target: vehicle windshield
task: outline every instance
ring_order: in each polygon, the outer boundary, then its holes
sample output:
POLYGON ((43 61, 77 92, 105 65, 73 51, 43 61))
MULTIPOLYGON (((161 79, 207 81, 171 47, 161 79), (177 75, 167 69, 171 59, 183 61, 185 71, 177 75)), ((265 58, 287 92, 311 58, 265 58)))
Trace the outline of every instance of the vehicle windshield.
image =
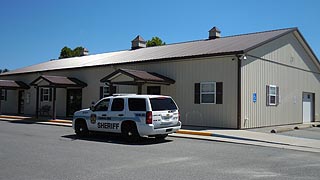
POLYGON ((177 107, 173 100, 170 98, 165 98, 162 97, 158 98, 151 98, 150 100, 151 106, 153 111, 157 111, 170 110, 177 110, 177 107))

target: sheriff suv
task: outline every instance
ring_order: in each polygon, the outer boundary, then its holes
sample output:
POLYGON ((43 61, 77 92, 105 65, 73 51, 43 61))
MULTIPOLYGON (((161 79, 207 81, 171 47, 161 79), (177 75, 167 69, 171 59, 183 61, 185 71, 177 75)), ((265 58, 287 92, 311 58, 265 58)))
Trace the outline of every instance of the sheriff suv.
POLYGON ((159 95, 116 95, 108 97, 102 99, 90 108, 81 110, 74 113, 73 122, 73 128, 78 136, 83 136, 87 135, 92 131, 109 132, 120 133, 129 141, 136 141, 138 138, 143 136, 154 137, 158 139, 164 139, 171 133, 175 132, 181 128, 181 123, 179 120, 180 114, 177 105, 171 97, 159 95))

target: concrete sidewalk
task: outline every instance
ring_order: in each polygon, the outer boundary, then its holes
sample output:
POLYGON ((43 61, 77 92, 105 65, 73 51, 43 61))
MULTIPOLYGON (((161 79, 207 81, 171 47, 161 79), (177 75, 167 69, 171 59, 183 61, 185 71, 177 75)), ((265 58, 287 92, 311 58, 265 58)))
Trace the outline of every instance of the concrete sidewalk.
POLYGON ((29 116, 23 116, 5 115, 0 115, 0 120, 15 121, 22 121, 30 123, 41 124, 55 125, 60 126, 72 126, 72 121, 70 118, 69 120, 65 119, 54 119, 54 120, 50 117, 43 117, 36 119, 35 117, 29 116))
POLYGON ((217 141, 235 143, 253 145, 269 147, 288 149, 302 151, 312 152, 316 152, 320 153, 320 140, 303 138, 287 136, 278 134, 258 132, 246 130, 227 130, 223 129, 201 130, 189 130, 183 129, 176 133, 171 136, 178 137, 186 137, 190 138, 210 140, 217 141))
MULTIPOLYGON (((301 151, 314 152, 320 153, 320 140, 287 136, 272 133, 262 132, 258 132, 258 130, 239 130, 219 129, 215 129, 199 128, 190 126, 186 126, 180 130, 176 133, 169 135, 173 137, 199 139, 204 140, 225 142, 252 145, 268 147, 288 149, 301 151)), ((18 121, 20 120, 27 121, 33 123, 51 125, 72 127, 72 120, 57 119, 53 120, 49 118, 44 118, 36 120, 34 117, 16 116, 0 115, 0 120, 18 121)), ((289 128, 284 126, 283 128, 289 128)))

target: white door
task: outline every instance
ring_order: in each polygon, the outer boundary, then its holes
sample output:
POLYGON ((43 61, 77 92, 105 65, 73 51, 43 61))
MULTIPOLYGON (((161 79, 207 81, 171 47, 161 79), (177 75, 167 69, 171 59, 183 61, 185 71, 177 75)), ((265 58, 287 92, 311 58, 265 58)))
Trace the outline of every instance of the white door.
POLYGON ((313 96, 312 93, 305 93, 304 91, 303 96, 303 123, 308 123, 312 121, 312 116, 313 118, 312 114, 313 114, 312 112, 313 106, 312 102, 313 104, 313 98, 312 100, 313 96))

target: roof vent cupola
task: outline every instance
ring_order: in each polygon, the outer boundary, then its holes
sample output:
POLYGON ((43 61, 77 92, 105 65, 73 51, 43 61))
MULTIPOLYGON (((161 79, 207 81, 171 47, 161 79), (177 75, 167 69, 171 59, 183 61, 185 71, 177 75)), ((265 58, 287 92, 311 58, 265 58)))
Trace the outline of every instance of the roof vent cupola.
POLYGON ((221 32, 217 27, 213 27, 210 31, 209 29, 209 39, 214 39, 222 37, 221 36, 221 32))
POLYGON ((89 55, 89 50, 87 48, 83 48, 81 54, 81 56, 85 56, 89 55))
POLYGON ((145 48, 146 46, 146 42, 139 34, 136 38, 131 41, 132 43, 131 49, 133 50, 141 48, 145 48))

